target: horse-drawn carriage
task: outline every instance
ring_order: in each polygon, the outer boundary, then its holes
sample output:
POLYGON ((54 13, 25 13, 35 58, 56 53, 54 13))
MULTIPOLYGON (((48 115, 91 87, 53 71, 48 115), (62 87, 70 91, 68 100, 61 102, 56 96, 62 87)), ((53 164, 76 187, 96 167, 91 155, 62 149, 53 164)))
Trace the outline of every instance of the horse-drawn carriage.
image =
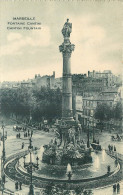
POLYGON ((13 130, 16 131, 21 131, 23 128, 20 126, 15 125, 14 127, 13 125, 13 130))
POLYGON ((92 143, 91 145, 93 149, 97 151, 101 151, 102 150, 101 145, 100 145, 96 143, 92 143))
POLYGON ((123 137, 117 134, 116 136, 112 135, 111 137, 112 141, 123 141, 123 137))

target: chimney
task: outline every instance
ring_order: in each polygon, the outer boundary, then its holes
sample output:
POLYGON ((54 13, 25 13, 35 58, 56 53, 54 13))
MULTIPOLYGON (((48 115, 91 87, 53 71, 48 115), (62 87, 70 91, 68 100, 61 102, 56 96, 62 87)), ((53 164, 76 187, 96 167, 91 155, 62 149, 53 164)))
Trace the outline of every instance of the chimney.
POLYGON ((93 70, 93 76, 95 79, 95 70, 93 70))
POLYGON ((88 78, 90 75, 90 71, 88 71, 88 78))
POLYGON ((55 79, 55 71, 53 71, 53 76, 55 79))

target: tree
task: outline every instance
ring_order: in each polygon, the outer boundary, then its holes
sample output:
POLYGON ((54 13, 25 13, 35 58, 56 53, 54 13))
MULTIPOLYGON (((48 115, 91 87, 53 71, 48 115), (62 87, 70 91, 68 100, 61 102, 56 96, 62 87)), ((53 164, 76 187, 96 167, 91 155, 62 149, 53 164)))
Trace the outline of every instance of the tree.
POLYGON ((100 104, 96 107, 95 114, 94 113, 95 118, 100 120, 101 121, 106 121, 111 119, 112 117, 112 110, 108 104, 104 103, 100 104))
POLYGON ((121 120, 122 118, 122 102, 120 100, 119 103, 118 101, 116 105, 113 109, 113 114, 114 112, 113 117, 114 119, 121 120))
POLYGON ((100 120, 101 132, 103 128, 104 121, 109 121, 113 116, 112 112, 113 114, 112 110, 113 112, 113 110, 108 104, 104 103, 97 105, 94 115, 95 118, 100 120))
POLYGON ((58 118, 61 117, 61 111, 62 107, 61 105, 62 95, 60 90, 58 89, 56 90, 48 89, 44 87, 43 87, 39 90, 35 90, 34 89, 33 94, 36 100, 37 104, 33 112, 33 117, 36 118, 41 118, 42 116, 49 119, 50 120, 51 120, 56 117, 58 118))
POLYGON ((38 122, 42 120, 40 119, 43 117, 48 119, 51 120, 56 117, 58 118, 61 117, 61 112, 62 108, 61 104, 62 96, 60 89, 54 90, 43 87, 40 90, 38 89, 19 88, 15 89, 8 89, 0 90, 0 94, 1 112, 2 114, 7 116, 10 117, 11 115, 15 115, 17 119, 18 116, 29 118, 30 114, 31 113, 33 120, 38 122))

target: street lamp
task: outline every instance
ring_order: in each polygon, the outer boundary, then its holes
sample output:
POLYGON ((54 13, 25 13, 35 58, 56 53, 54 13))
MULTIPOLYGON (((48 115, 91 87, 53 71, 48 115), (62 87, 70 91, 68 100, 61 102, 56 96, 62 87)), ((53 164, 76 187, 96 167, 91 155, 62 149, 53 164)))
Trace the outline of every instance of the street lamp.
POLYGON ((39 159, 38 155, 36 159, 37 161, 37 170, 39 165, 38 163, 39 159))
POLYGON ((29 150, 33 149, 32 142, 31 136, 29 139, 29 144, 28 148, 29 150))
POLYGON ((5 138, 4 129, 4 125, 2 124, 3 133, 2 137, 3 145, 3 149, 2 154, 3 164, 5 161, 5 138))
POLYGON ((87 136, 87 147, 89 148, 90 147, 89 136, 90 138, 89 129, 89 119, 87 119, 87 131, 88 129, 87 136))
POLYGON ((6 157, 5 152, 5 138, 7 139, 7 132, 5 137, 5 135, 4 132, 4 130, 5 127, 2 121, 2 127, 3 133, 1 141, 3 142, 3 147, 1 161, 1 176, 2 182, 1 180, 2 194, 3 194, 5 182, 5 176, 4 171, 5 157, 6 157))
POLYGON ((93 144, 95 141, 95 137, 94 124, 94 117, 93 119, 93 144))
POLYGON ((29 193, 30 195, 34 195, 34 189, 32 181, 32 165, 31 152, 30 153, 30 168, 29 166, 30 170, 30 182, 29 193))
POLYGON ((37 159, 37 164, 33 163, 32 160, 32 152, 33 151, 29 150, 30 156, 30 162, 28 163, 25 162, 25 158, 26 158, 24 155, 23 159, 24 157, 24 169, 25 167, 30 174, 30 182, 29 191, 29 195, 34 195, 34 190, 32 178, 32 169, 34 168, 38 169, 39 166, 38 161, 39 159, 37 155, 36 161, 37 159))

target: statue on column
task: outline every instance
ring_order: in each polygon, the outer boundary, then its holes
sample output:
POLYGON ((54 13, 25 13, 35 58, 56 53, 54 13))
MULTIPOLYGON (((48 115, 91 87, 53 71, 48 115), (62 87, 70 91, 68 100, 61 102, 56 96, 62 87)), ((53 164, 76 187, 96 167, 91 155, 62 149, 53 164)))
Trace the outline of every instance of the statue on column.
POLYGON ((64 38, 67 37, 69 38, 70 36, 71 31, 72 33, 72 23, 69 23, 69 19, 67 19, 67 21, 64 25, 62 31, 62 35, 63 33, 64 38))
POLYGON ((75 46, 73 43, 72 45, 69 39, 70 38, 70 34, 72 31, 72 23, 69 23, 69 19, 68 18, 64 25, 62 31, 62 32, 64 39, 64 43, 63 41, 62 45, 59 46, 60 52, 63 52, 61 53, 65 54, 67 53, 71 55, 71 52, 74 51, 75 46))

